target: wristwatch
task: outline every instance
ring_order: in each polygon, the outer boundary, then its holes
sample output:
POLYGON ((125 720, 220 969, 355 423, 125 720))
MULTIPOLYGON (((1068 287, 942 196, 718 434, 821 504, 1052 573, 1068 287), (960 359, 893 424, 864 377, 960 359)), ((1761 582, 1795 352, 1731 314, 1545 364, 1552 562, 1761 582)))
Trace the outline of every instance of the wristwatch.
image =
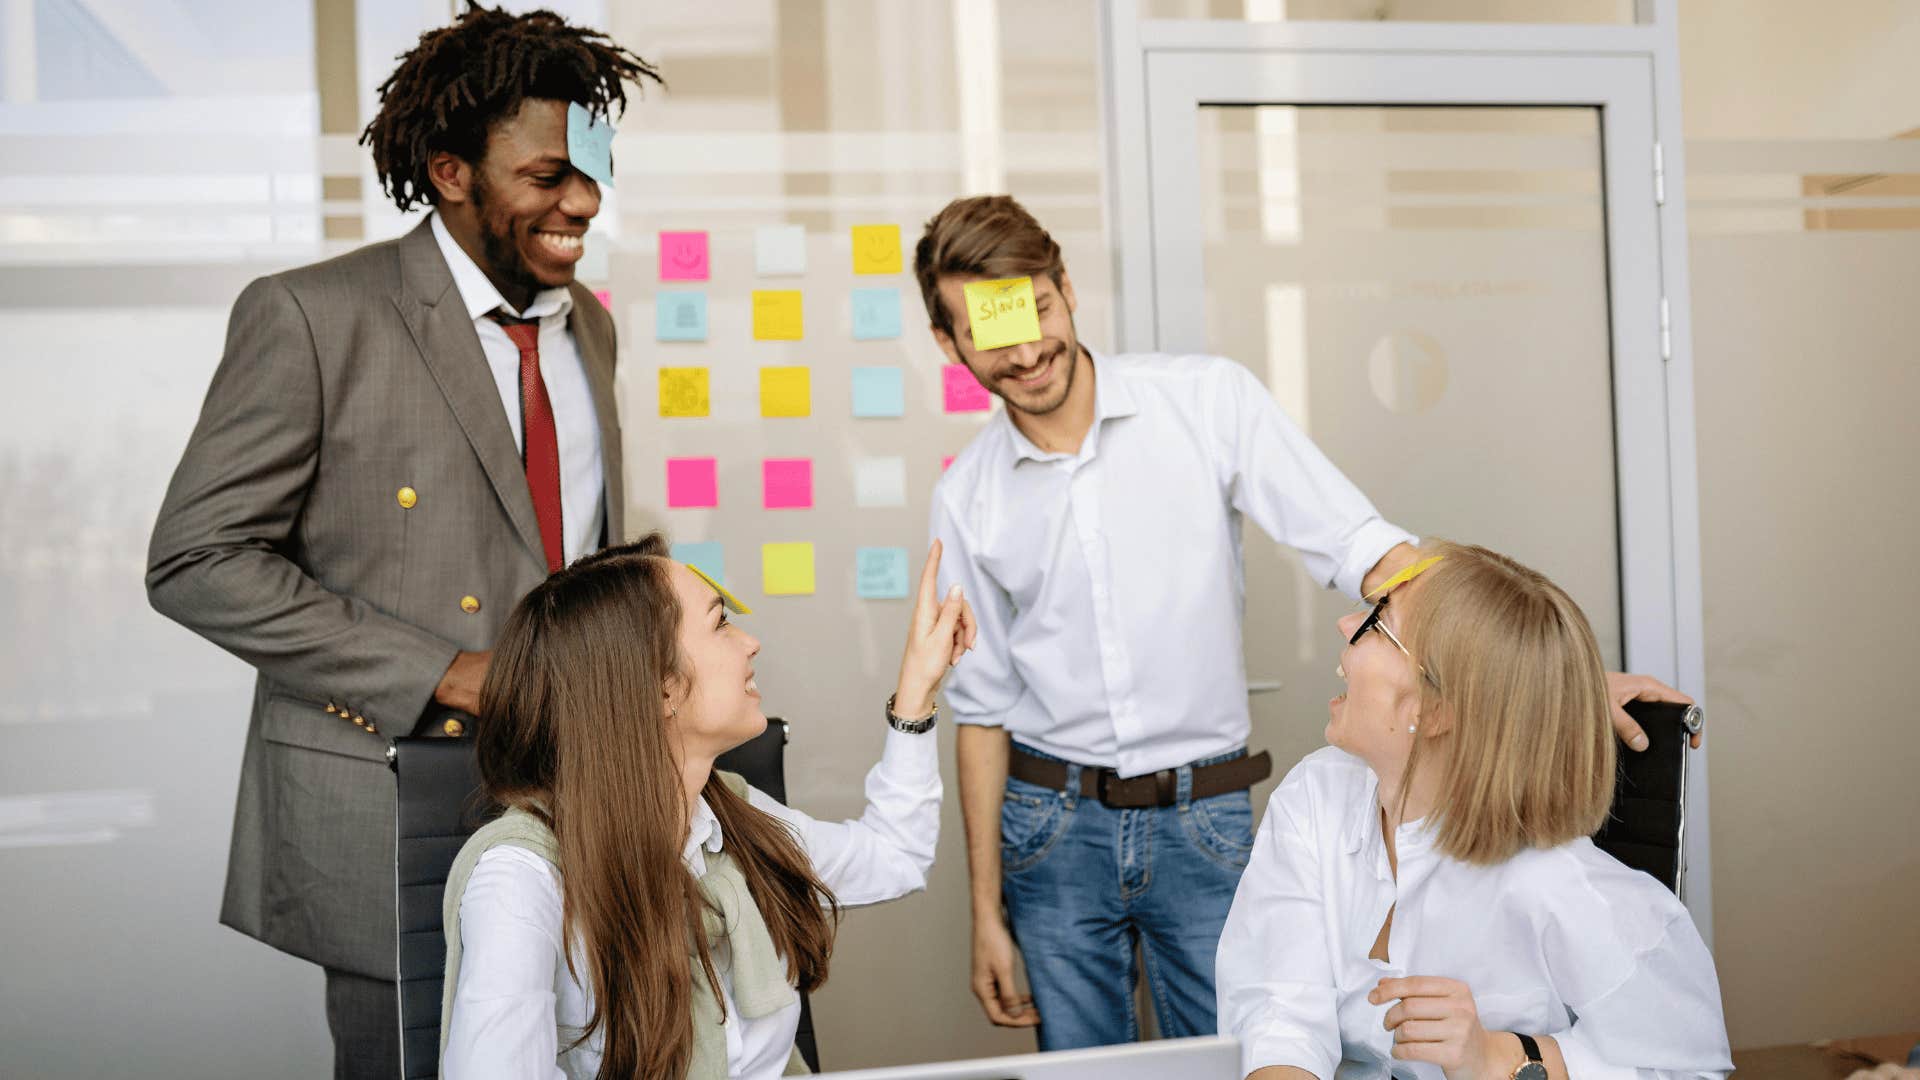
POLYGON ((1537 1041, 1527 1034, 1514 1033, 1520 1042, 1528 1060, 1516 1067, 1511 1074, 1510 1080, 1549 1080, 1549 1074, 1543 1062, 1537 1041))
MULTIPOLYGON (((938 701, 934 702, 932 712, 924 718, 916 719, 904 719, 894 714, 895 695, 890 695, 886 702, 885 713, 887 722, 892 728, 907 734, 922 734, 934 728, 938 713, 938 701)), ((1544 1073, 1538 1080, 1545 1080, 1544 1073)))

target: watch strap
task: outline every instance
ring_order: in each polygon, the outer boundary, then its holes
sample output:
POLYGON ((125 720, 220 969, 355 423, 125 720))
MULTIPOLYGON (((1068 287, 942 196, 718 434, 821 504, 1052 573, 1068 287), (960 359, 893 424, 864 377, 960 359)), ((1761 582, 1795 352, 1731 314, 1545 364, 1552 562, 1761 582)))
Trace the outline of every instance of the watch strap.
POLYGON ((1537 1042, 1532 1036, 1515 1032, 1517 1037, 1528 1060, 1534 1063, 1543 1063, 1543 1059, 1537 1042))
POLYGON ((914 719, 907 719, 897 716, 894 711, 895 695, 890 694, 885 707, 886 720, 890 727, 907 734, 922 734, 932 729, 938 717, 939 707, 937 700, 933 703, 933 711, 924 718, 914 719))

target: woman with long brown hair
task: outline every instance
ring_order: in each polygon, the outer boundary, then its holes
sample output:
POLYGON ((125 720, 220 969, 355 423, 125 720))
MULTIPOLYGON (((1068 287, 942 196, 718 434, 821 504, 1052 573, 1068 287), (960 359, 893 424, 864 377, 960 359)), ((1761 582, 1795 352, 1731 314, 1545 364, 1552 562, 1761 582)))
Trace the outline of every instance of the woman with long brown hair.
POLYGON ((1307 756, 1273 794, 1218 946, 1217 988, 1220 1029, 1241 1041, 1244 1069, 1255 1080, 1391 1076, 1419 1080, 1586 1080, 1596 1077, 1722 1077, 1732 1068, 1713 963, 1684 906, 1655 879, 1615 861, 1588 840, 1609 812, 1616 765, 1606 678, 1592 629, 1574 601, 1542 575, 1483 548, 1429 542, 1404 583, 1384 594, 1371 612, 1341 619, 1343 692, 1329 703, 1328 747, 1307 756))
POLYGON ((923 572, 879 763, 866 776, 866 813, 853 822, 819 822, 714 769, 715 758, 765 729, 752 663, 760 644, 728 616, 745 610, 717 582, 671 558, 657 534, 583 559, 551 576, 522 600, 503 627, 482 693, 476 748, 485 791, 507 810, 463 847, 447 884, 447 944, 442 1070, 446 1077, 756 1078, 803 1070, 794 1051, 799 995, 825 981, 840 907, 887 901, 924 887, 938 833, 941 786, 932 724, 940 679, 974 640, 973 616, 958 588, 936 599, 937 542, 923 572))

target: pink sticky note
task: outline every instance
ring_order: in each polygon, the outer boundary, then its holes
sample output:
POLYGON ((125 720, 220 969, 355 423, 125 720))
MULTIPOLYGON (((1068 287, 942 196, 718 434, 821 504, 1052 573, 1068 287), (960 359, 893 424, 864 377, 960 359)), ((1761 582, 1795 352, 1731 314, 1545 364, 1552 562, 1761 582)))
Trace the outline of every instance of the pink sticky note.
POLYGON ((607 309, 611 310, 611 295, 610 290, 595 290, 593 294, 598 301, 607 309))
POLYGON ((942 460, 942 472, 946 471, 951 465, 955 459, 955 455, 944 456, 942 460))
POLYGON ((669 508, 692 508, 713 507, 717 506, 717 479, 716 458, 668 458, 667 463, 667 500, 669 508))
POLYGON ((984 411, 990 408, 991 394, 975 378, 968 368, 961 364, 944 365, 943 378, 945 411, 949 413, 984 411))
POLYGON ((661 231, 659 235, 659 278, 664 281, 708 280, 709 276, 708 233, 703 231, 675 232, 661 231))
POLYGON ((764 459, 763 467, 764 508, 769 509, 805 509, 813 507, 812 460, 807 458, 789 459, 764 459))

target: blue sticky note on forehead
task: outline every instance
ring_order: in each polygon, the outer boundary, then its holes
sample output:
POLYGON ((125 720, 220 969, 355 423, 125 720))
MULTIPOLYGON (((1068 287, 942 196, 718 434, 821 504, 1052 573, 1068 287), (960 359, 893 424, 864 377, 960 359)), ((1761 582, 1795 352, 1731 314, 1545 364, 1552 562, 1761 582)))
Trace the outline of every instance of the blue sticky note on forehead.
POLYGON ((596 118, 584 107, 576 102, 568 105, 567 148, 570 161, 575 168, 600 184, 610 187, 614 184, 611 156, 611 143, 614 133, 612 125, 605 118, 596 118))

